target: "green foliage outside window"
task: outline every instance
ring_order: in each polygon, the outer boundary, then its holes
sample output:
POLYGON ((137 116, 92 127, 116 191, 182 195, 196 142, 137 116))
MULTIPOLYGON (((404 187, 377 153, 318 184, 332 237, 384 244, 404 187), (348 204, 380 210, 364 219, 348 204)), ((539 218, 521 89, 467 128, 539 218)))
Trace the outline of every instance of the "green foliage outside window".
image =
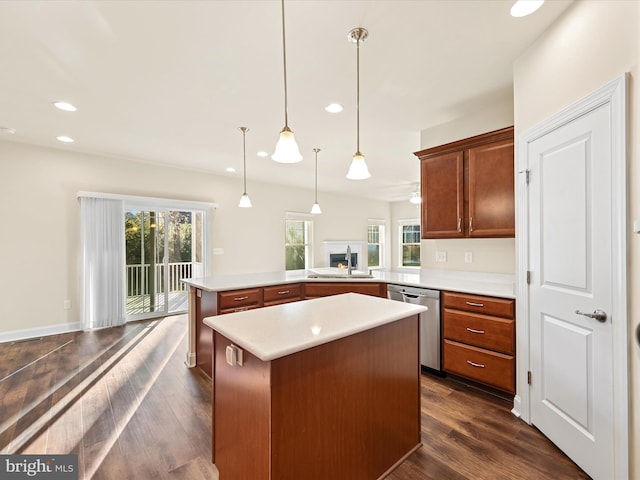
POLYGON ((306 269, 307 229, 304 220, 285 220, 285 266, 286 270, 306 269))
POLYGON ((402 265, 412 267, 420 267, 420 225, 403 225, 402 230, 402 265))
POLYGON ((380 267, 380 225, 372 225, 374 224, 368 226, 368 267, 380 267))

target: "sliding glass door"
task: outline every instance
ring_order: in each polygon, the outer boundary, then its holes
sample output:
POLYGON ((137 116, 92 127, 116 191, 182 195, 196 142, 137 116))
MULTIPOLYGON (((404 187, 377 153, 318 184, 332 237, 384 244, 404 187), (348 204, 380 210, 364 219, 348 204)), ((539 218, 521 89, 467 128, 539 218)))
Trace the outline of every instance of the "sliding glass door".
POLYGON ((204 268, 204 212, 195 210, 146 209, 142 206, 125 205, 126 283, 126 315, 128 320, 155 317, 169 314, 186 312, 188 305, 187 289, 180 279, 201 276, 204 268))

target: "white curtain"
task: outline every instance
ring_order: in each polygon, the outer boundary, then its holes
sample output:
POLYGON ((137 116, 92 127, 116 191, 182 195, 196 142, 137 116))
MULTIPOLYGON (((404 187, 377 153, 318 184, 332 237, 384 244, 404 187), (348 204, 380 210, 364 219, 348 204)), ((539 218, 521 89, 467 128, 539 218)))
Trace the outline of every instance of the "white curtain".
POLYGON ((125 243, 123 201, 119 200, 82 196, 80 200, 81 214, 81 316, 81 321, 84 329, 107 327, 121 325, 125 320, 124 300, 125 296, 125 243))

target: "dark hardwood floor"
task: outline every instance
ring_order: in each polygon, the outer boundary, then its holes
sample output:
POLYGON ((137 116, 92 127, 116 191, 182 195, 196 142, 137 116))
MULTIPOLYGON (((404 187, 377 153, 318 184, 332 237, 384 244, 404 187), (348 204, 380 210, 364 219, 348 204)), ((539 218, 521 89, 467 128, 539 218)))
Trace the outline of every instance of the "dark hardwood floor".
MULTIPOLYGON (((185 314, 154 321, 142 321, 111 329, 51 336, 31 341, 0 344, 0 453, 78 454, 80 479, 215 479, 215 469, 211 463, 211 382, 195 369, 186 368, 184 360, 187 347, 185 314)), ((387 478, 391 480, 434 479, 585 479, 589 478, 539 432, 512 415, 510 402, 451 380, 422 375, 422 446, 387 478)))

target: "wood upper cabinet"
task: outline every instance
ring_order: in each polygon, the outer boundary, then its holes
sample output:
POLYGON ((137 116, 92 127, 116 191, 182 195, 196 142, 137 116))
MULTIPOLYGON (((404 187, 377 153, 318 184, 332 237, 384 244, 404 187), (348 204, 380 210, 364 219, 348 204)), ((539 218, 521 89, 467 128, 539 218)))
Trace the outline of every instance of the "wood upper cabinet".
POLYGON ((514 172, 513 127, 503 129, 440 146, 427 149, 416 153, 421 162, 421 176, 422 216, 421 220, 422 238, 495 237, 511 237, 515 235, 514 196, 514 172))
POLYGON ((444 238, 463 237, 464 233, 462 224, 464 213, 464 165, 462 152, 453 152, 422 160, 421 165, 421 193, 423 204, 429 207, 422 209, 421 233, 423 238, 444 238))

